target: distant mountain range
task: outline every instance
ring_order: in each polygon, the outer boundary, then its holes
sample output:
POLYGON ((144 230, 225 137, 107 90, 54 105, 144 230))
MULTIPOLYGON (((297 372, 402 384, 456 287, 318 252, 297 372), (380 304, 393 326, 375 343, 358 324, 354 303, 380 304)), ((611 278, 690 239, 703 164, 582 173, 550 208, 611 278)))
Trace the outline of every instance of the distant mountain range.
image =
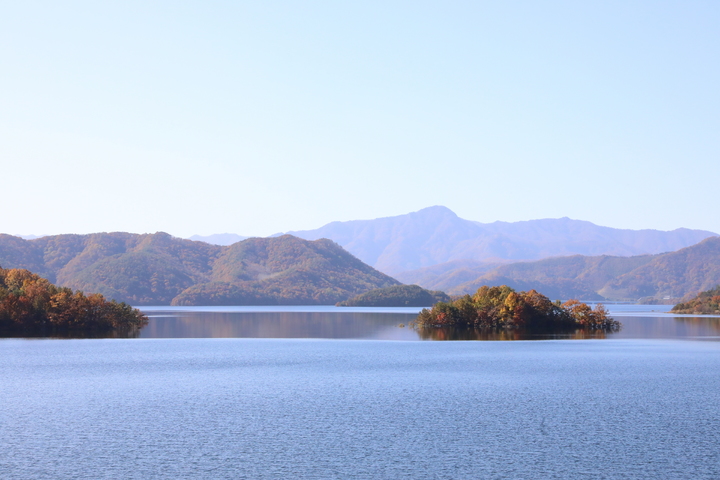
POLYGON ((99 292, 107 297, 137 305, 210 305, 287 304, 332 304, 370 290, 400 284, 396 280, 368 266, 329 240, 308 241, 289 235, 273 238, 251 238, 226 247, 176 238, 164 233, 142 235, 117 232, 86 235, 67 235, 47 236, 32 240, 0 234, 0 266, 7 268, 25 268, 46 278, 56 284, 87 292, 99 292))
POLYGON ((497 222, 485 224, 462 219, 446 207, 435 206, 408 214, 384 218, 330 223, 318 229, 288 232, 293 235, 309 240, 328 238, 336 242, 363 261, 379 270, 410 283, 418 283, 427 288, 436 287, 420 280, 432 272, 426 268, 453 262, 439 269, 444 275, 457 274, 468 269, 474 272, 504 263, 541 259, 551 257, 577 255, 601 255, 630 256, 668 252, 692 245, 717 234, 713 232, 681 228, 671 231, 645 230, 627 230, 598 226, 590 222, 566 218, 534 220, 509 223, 497 222))
POLYGON ((232 233, 192 237, 195 241, 176 238, 164 233, 140 235, 120 232, 85 235, 54 235, 29 240, 0 234, 0 267, 28 269, 59 285, 101 294, 136 305, 165 304, 331 304, 376 289, 400 284, 390 274, 404 283, 455 294, 471 292, 483 285, 507 284, 518 290, 535 289, 552 298, 635 300, 643 297, 676 298, 713 288, 720 280, 720 239, 712 232, 680 228, 672 231, 615 229, 568 218, 482 224, 460 218, 447 208, 438 205, 409 214, 378 219, 330 223, 321 228, 266 238, 247 238, 232 233))

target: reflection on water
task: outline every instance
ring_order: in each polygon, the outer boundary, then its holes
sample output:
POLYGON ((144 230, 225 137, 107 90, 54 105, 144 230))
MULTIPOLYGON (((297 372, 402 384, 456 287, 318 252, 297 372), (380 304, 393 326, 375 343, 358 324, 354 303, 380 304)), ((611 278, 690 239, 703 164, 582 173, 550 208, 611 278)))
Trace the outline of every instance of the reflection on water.
POLYGON ((325 338, 332 339, 367 338, 408 340, 417 339, 417 335, 409 328, 400 328, 401 324, 407 324, 416 318, 416 313, 384 313, 346 312, 341 310, 336 312, 202 312, 198 311, 172 312, 149 312, 150 324, 141 331, 140 338, 325 338))
POLYGON ((544 333, 515 330, 484 330, 449 328, 418 329, 409 326, 416 317, 416 313, 400 310, 397 314, 386 309, 378 312, 368 308, 363 311, 349 311, 338 308, 328 308, 316 311, 206 311, 189 307, 184 310, 174 309, 170 311, 155 309, 147 312, 150 316, 150 324, 140 332, 140 338, 311 338, 344 339, 423 340, 509 340, 638 338, 717 339, 720 335, 720 318, 698 317, 676 317, 658 312, 633 312, 627 317, 620 313, 614 317, 624 325, 619 332, 596 332, 579 330, 561 333, 544 333))
POLYGON ((693 338, 717 340, 720 333, 720 319, 711 317, 678 317, 674 316, 652 317, 615 317, 624 324, 622 331, 616 334, 608 334, 607 338, 668 338, 689 339, 693 338))
POLYGON ((676 317, 675 319, 677 322, 684 323, 690 328, 696 328, 705 329, 709 328, 720 332, 720 317, 676 317))
POLYGON ((674 316, 666 312, 656 310, 659 306, 631 305, 619 305, 609 307, 611 315, 623 325, 619 332, 591 332, 579 330, 567 333, 542 333, 517 330, 484 330, 449 328, 418 329, 410 326, 417 316, 418 309, 398 308, 341 308, 330 306, 294 307, 140 307, 150 318, 149 325, 141 330, 90 333, 45 331, 29 333, 0 333, 0 337, 43 338, 308 338, 335 339, 424 340, 493 340, 592 339, 687 339, 720 340, 720 317, 674 316))
POLYGON ((0 330, 0 338, 18 338, 69 339, 92 339, 115 338, 121 338, 125 339, 132 338, 139 338, 142 331, 138 328, 111 331, 81 330, 56 330, 50 329, 20 330, 11 330, 13 331, 0 330))
POLYGON ((607 338, 608 333, 600 331, 592 331, 576 330, 571 332, 541 333, 515 329, 511 330, 501 329, 481 329, 449 327, 442 327, 438 328, 417 328, 416 331, 419 337, 423 340, 490 340, 495 341, 518 340, 553 339, 600 339, 607 338))

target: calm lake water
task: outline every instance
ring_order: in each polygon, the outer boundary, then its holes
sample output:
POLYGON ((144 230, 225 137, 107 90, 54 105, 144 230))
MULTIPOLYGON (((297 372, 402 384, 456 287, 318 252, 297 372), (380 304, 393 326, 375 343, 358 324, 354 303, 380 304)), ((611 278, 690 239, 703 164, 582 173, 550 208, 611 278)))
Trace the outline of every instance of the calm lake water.
MULTIPOLYGON (((293 307, 274 306, 270 307, 146 307, 142 310, 150 316, 150 324, 139 332, 139 338, 316 338, 339 339, 416 340, 442 340, 446 339, 477 340, 494 340, 584 338, 583 334, 531 335, 514 332, 493 333, 444 330, 418 331, 406 326, 416 318, 419 308, 382 308, 315 306, 293 307)), ((592 338, 646 338, 686 339, 693 338, 712 340, 720 340, 720 317, 706 317, 677 316, 667 313, 671 306, 611 304, 606 306, 615 318, 624 324, 620 332, 605 334, 594 334, 592 338)))
POLYGON ((135 339, 3 339, 0 347, 0 478, 199 478, 341 478, 376 479, 565 478, 720 479, 720 350, 718 318, 669 317, 662 307, 611 306, 615 316, 626 328, 601 340, 565 339, 507 341, 424 341, 416 331, 396 326, 414 318, 413 311, 313 308, 235 308, 147 309, 152 323, 135 339))

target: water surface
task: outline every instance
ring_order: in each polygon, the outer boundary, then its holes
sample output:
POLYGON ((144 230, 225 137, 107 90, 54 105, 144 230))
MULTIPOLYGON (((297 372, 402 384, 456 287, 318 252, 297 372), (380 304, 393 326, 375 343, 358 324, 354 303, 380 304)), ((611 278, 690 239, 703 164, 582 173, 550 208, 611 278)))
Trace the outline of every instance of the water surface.
POLYGON ((446 329, 420 331, 407 327, 417 316, 420 308, 384 308, 317 306, 222 307, 140 307, 150 318, 150 324, 140 332, 140 338, 318 338, 341 339, 414 340, 489 340, 614 338, 670 338, 715 340, 720 339, 720 317, 677 316, 667 313, 671 306, 612 304, 607 306, 612 316, 623 323, 621 331, 613 333, 598 333, 574 332, 561 334, 543 335, 512 331, 486 332, 446 329))
POLYGON ((609 479, 720 479, 720 361, 720 318, 670 315, 666 307, 613 305, 610 311, 625 327, 601 340, 540 338, 508 342, 486 341, 426 342, 421 332, 397 325, 414 320, 418 309, 383 309, 320 307, 143 307, 151 317, 150 325, 134 339, 0 339, 0 478, 75 479, 206 479, 346 479, 408 478, 609 479))
POLYGON ((230 339, 72 340, 3 340, 0 348, 0 478, 89 478, 352 479, 541 478, 720 479, 720 342, 648 340, 473 342, 408 342, 360 340, 230 339))

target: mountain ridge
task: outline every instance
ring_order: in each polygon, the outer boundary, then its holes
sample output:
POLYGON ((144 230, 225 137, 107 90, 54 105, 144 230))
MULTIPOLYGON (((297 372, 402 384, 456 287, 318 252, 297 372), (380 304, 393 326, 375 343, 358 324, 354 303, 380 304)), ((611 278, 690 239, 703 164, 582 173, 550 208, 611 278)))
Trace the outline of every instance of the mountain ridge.
POLYGON ((696 244, 673 252, 628 257, 608 256, 586 256, 580 255, 549 258, 531 262, 520 262, 499 266, 471 281, 452 286, 446 285, 446 292, 456 295, 470 293, 483 285, 498 286, 504 284, 520 290, 535 289, 554 298, 580 298, 586 300, 601 300, 636 301, 643 298, 647 301, 660 301, 664 299, 680 299, 714 287, 720 283, 720 237, 709 237, 696 244))
POLYGON ((84 235, 58 235, 26 240, 8 235, 0 235, 0 265, 6 268, 24 268, 43 276, 54 283, 77 290, 100 293, 107 297, 137 305, 197 304, 216 305, 241 304, 332 304, 366 291, 400 284, 396 280, 363 263, 330 240, 308 241, 289 235, 273 238, 251 238, 225 247, 173 237, 167 233, 143 234, 113 232, 84 235))
POLYGON ((402 277, 403 273, 449 262, 466 260, 495 263, 526 261, 558 256, 581 255, 601 255, 632 256, 673 251, 695 244, 704 239, 718 234, 708 231, 680 228, 670 231, 648 229, 638 230, 621 229, 599 226, 587 221, 567 218, 530 220, 517 222, 503 222, 483 223, 462 219, 445 206, 434 206, 407 214, 368 220, 355 220, 344 222, 331 222, 317 229, 286 232, 304 239, 330 238, 366 263, 388 274, 402 277))

